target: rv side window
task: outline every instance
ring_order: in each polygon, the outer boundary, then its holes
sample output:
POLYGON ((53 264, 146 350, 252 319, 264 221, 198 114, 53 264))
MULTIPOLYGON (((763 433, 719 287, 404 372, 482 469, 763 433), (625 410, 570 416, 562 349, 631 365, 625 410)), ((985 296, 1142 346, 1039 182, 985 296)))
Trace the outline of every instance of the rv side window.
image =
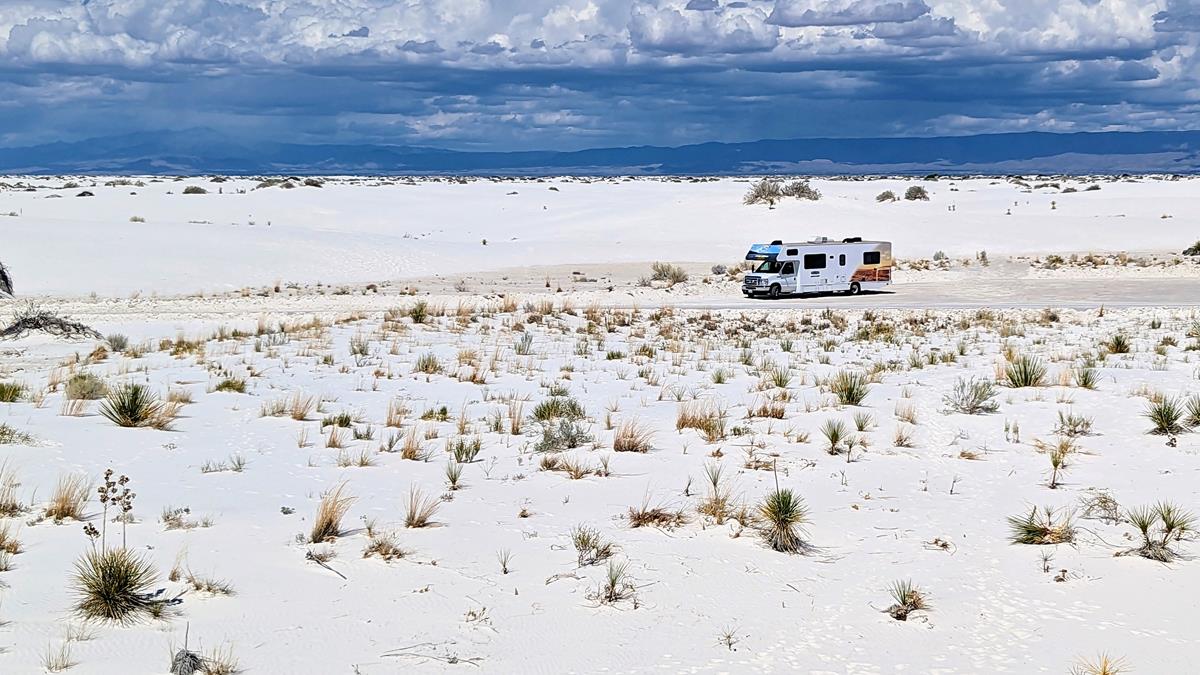
POLYGON ((846 262, 846 258, 845 254, 840 254, 839 257, 839 266, 845 266, 846 262))
POLYGON ((786 275, 790 275, 795 274, 794 263, 790 262, 786 262, 783 266, 781 274, 786 275))
POLYGON ((881 260, 881 253, 878 251, 871 251, 869 252, 864 252, 863 257, 863 264, 880 264, 881 260))
POLYGON ((791 249, 787 249, 786 255, 790 256, 794 256, 798 255, 798 249, 793 248, 791 249))
POLYGON ((805 269, 823 269, 827 267, 825 254, 821 253, 815 254, 806 254, 803 260, 805 269))

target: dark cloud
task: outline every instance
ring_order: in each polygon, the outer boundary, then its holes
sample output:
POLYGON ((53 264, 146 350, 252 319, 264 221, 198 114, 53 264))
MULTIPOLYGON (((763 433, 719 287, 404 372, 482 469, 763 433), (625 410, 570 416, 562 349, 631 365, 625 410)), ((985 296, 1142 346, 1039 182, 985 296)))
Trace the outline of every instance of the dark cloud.
POLYGON ((850 26, 874 23, 900 23, 913 21, 929 13, 931 8, 922 0, 853 0, 849 2, 814 2, 810 0, 780 0, 766 21, 771 24, 789 27, 850 26))

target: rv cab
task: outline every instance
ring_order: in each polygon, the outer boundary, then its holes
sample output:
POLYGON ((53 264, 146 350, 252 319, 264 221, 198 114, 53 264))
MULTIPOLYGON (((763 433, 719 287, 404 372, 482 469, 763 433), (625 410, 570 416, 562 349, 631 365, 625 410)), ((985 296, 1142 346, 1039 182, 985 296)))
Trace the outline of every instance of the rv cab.
POLYGON ((766 244, 752 245, 745 259, 753 265, 743 280, 742 290, 747 297, 764 296, 775 298, 785 295, 836 292, 858 293, 864 290, 879 290, 890 284, 892 267, 891 242, 865 241, 858 237, 847 238, 840 241, 833 241, 825 237, 819 237, 807 242, 789 244, 779 240, 766 244))

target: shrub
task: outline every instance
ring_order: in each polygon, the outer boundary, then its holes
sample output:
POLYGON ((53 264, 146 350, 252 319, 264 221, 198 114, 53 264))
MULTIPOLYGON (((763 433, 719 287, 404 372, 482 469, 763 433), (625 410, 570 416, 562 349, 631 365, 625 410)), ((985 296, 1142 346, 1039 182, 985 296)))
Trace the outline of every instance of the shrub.
POLYGON ((1188 426, 1193 427, 1200 427, 1200 394, 1194 394, 1186 401, 1186 419, 1184 423, 1188 426))
POLYGON ((721 264, 716 264, 711 267, 711 273, 714 275, 725 275, 728 271, 728 266, 721 264))
POLYGON ((841 371, 833 379, 830 384, 830 390, 838 399, 840 404, 856 406, 860 405, 869 392, 869 382, 865 374, 859 372, 841 371))
POLYGON ((1122 333, 1116 333, 1102 344, 1110 353, 1117 354, 1122 354, 1129 353, 1132 347, 1129 338, 1122 333))
POLYGON ((1014 361, 1006 366, 1005 373, 1008 385, 1015 388, 1028 387, 1037 387, 1043 385, 1047 372, 1045 366, 1038 358, 1026 355, 1022 355, 1014 361))
POLYGON ((880 203, 885 202, 892 202, 897 201, 897 197, 893 191, 889 190, 885 190, 876 196, 875 200, 880 203))
POLYGON ((652 273, 652 280, 659 281, 665 281, 671 286, 688 281, 689 274, 680 266, 662 262, 654 262, 651 269, 652 273))
POLYGON ((602 604, 611 604, 632 598, 636 593, 636 588, 628 577, 628 563, 617 563, 613 561, 609 561, 605 575, 595 595, 596 599, 602 604))
POLYGON ((808 522, 808 511, 801 498, 797 496, 789 489, 778 489, 768 495, 758 507, 758 512, 764 521, 762 532, 765 541, 773 550, 791 553, 803 551, 806 545, 802 537, 805 526, 808 522))
POLYGON ((531 414, 533 420, 539 422, 546 422, 556 419, 580 420, 587 416, 584 407, 574 398, 567 396, 551 396, 535 406, 531 414))
POLYGON ((469 463, 474 461, 481 449, 482 441, 477 435, 470 439, 460 436, 448 442, 448 449, 457 463, 469 463))
POLYGON ((945 395, 943 400, 950 409, 957 412, 971 415, 996 412, 1000 405, 992 399, 998 394, 995 386, 990 380, 971 378, 959 378, 950 394, 945 395))
POLYGON ((426 320, 428 316, 428 302, 421 300, 414 303, 408 310, 408 315, 414 324, 423 324, 426 320))
POLYGON ((26 388, 24 384, 17 382, 0 382, 0 402, 5 403, 12 403, 18 401, 24 395, 26 388))
POLYGON ((341 483, 322 497, 315 515, 309 538, 310 543, 322 543, 341 535, 341 521, 356 498, 349 496, 344 496, 345 483, 341 483))
POLYGON ((563 419, 542 423, 542 437, 534 447, 538 452, 555 452, 579 447, 592 441, 593 438, 583 426, 573 419, 563 419))
POLYGON ((905 191, 904 199, 910 201, 929 201, 929 196, 927 191, 923 186, 915 185, 910 187, 905 191))
POLYGON ((782 187, 781 191, 784 196, 797 198, 798 199, 816 201, 821 199, 821 193, 816 189, 811 186, 808 180, 796 180, 782 187))
POLYGON ((66 382, 65 393, 68 400, 96 400, 102 398, 107 392, 107 386, 101 378, 91 372, 82 372, 74 375, 66 382))
POLYGON ((1200 239, 1194 243, 1194 244, 1187 248, 1182 251, 1182 255, 1193 256, 1200 256, 1200 239))
POLYGON ((758 182, 751 185, 744 197, 743 201, 745 205, 766 204, 773 207, 777 202, 781 201, 784 196, 782 188, 779 182, 774 180, 764 178, 758 182))
POLYGON ((198 186, 188 186, 183 190, 183 194, 188 195, 201 194, 207 194, 207 190, 205 188, 198 186))
POLYGON ((907 580, 893 582, 888 591, 895 602, 886 611, 893 618, 900 621, 906 621, 909 615, 916 611, 926 611, 930 609, 924 592, 907 580))
POLYGON ((1102 653, 1094 659, 1081 659, 1076 666, 1072 667, 1070 675, 1118 675, 1127 672, 1127 664, 1123 658, 1114 658, 1102 653))
POLYGON ((1097 388, 1099 380, 1099 374, 1094 368, 1082 367, 1072 368, 1072 377, 1077 387, 1093 390, 1097 388))
POLYGON ((414 372, 423 373, 429 375, 440 373, 443 368, 436 355, 431 352, 427 352, 419 356, 414 367, 414 372))
POLYGON ((677 431, 687 428, 693 428, 702 432, 708 442, 712 443, 726 438, 726 411, 715 402, 710 399, 700 399, 681 403, 677 411, 676 426, 677 431))
POLYGON ((12 444, 33 445, 36 441, 35 437, 28 433, 20 431, 6 423, 0 423, 0 445, 12 444))
POLYGON ((127 336, 123 334, 115 333, 106 336, 105 340, 109 347, 114 352, 124 352, 128 347, 129 341, 127 336))
POLYGON ((577 565, 582 566, 593 565, 610 558, 613 554, 613 545, 604 539, 598 530, 580 524, 570 531, 572 543, 577 553, 577 565))
POLYGON ((1015 544, 1046 545, 1070 542, 1074 539, 1074 530, 1069 512, 1060 516, 1049 506, 1040 510, 1034 506, 1028 516, 1009 516, 1008 521, 1010 532, 1010 541, 1015 544))
POLYGON ((1173 397, 1164 397, 1158 400, 1150 402, 1143 415, 1149 419, 1153 425, 1150 433, 1160 435, 1175 435, 1187 431, 1187 427, 1183 423, 1185 419, 1185 408, 1183 402, 1173 397))
POLYGON ((71 584, 76 596, 74 612, 83 619, 128 625, 153 616, 159 603, 151 592, 157 575, 153 566, 149 561, 124 548, 88 551, 76 564, 71 584))

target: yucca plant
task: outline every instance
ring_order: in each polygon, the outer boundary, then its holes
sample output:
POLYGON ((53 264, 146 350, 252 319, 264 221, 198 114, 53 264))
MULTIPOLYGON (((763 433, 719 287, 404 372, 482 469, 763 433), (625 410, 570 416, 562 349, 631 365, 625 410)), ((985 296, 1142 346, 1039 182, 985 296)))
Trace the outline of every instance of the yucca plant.
POLYGON ((153 565, 147 560, 124 548, 91 550, 75 563, 75 570, 72 576, 72 588, 76 597, 74 608, 76 614, 83 619, 128 625, 153 616, 160 602, 154 599, 151 591, 157 575, 153 565))
POLYGON ((0 382, 0 402, 5 403, 12 403, 18 401, 24 395, 26 388, 24 384, 17 382, 0 382))
POLYGON ((463 465, 456 461, 452 460, 447 462, 445 470, 445 474, 448 488, 453 491, 460 489, 460 481, 463 469, 463 465))
POLYGON ((841 371, 830 382, 830 390, 838 399, 840 404, 856 406, 860 405, 869 392, 869 381, 865 374, 859 372, 841 371))
POLYGON ((1130 352, 1132 348, 1131 342, 1127 336, 1119 332, 1110 337, 1103 345, 1110 353, 1117 354, 1125 354, 1130 352))
POLYGON ((578 525, 569 532, 574 547, 577 553, 577 564, 581 566, 592 565, 607 559, 613 555, 613 544, 603 538, 599 530, 583 525, 578 525))
POLYGON ((1150 506, 1139 507, 1127 510, 1125 515, 1127 520, 1137 528, 1142 538, 1142 546, 1125 551, 1122 554, 1134 554, 1160 562, 1171 562, 1181 555, 1171 547, 1195 533, 1195 517, 1175 504, 1163 501, 1150 506))
POLYGON ((423 373, 429 375, 440 373, 443 367, 435 354, 431 352, 427 352, 419 356, 414 367, 414 372, 423 373))
POLYGON ((828 443, 827 452, 832 455, 838 454, 842 446, 849 438, 850 434, 849 429, 843 420, 828 419, 823 425, 820 430, 825 437, 828 443))
POLYGON ((925 593, 909 580, 900 580, 893 583, 889 588, 889 592, 894 602, 886 611, 893 618, 900 621, 906 621, 909 615, 917 611, 926 611, 930 609, 925 593))
POLYGON ((1160 435, 1174 435, 1182 433, 1188 430, 1185 424, 1185 406, 1179 398, 1165 396, 1149 403, 1143 415, 1151 421, 1153 428, 1149 433, 1160 435))
POLYGON ((110 390, 99 406, 99 413, 119 426, 126 427, 137 427, 152 426, 164 413, 164 404, 146 386, 136 383, 127 383, 110 390))
POLYGON ((596 593, 596 599, 602 604, 611 604, 631 598, 635 593, 635 587, 628 578, 628 562, 619 563, 610 560, 604 577, 596 593))
POLYGON ((1195 428, 1200 427, 1200 394, 1194 394, 1186 401, 1186 419, 1184 423, 1188 426, 1195 428))
POLYGON ((1099 375, 1096 369, 1088 367, 1077 367, 1072 370, 1072 375, 1074 382, 1078 387, 1090 390, 1094 390, 1098 387, 1099 375))
POLYGON ((1039 358, 1027 355, 1022 355, 1006 366, 1005 374, 1008 385, 1015 388, 1043 386, 1047 372, 1046 368, 1039 358))
POLYGON ((1074 537, 1074 530, 1070 514, 1066 512, 1060 516, 1052 507, 1045 507, 1040 510, 1034 506, 1027 516, 1009 516, 1008 521, 1010 532, 1010 541, 1015 544, 1040 545, 1049 545, 1070 542, 1074 537))
POLYGON ((804 529, 808 522, 808 511, 802 499, 790 490, 791 489, 777 489, 765 497, 757 509, 764 522, 762 533, 765 541, 773 550, 790 553, 799 552, 805 549, 807 545, 803 539, 804 529))

